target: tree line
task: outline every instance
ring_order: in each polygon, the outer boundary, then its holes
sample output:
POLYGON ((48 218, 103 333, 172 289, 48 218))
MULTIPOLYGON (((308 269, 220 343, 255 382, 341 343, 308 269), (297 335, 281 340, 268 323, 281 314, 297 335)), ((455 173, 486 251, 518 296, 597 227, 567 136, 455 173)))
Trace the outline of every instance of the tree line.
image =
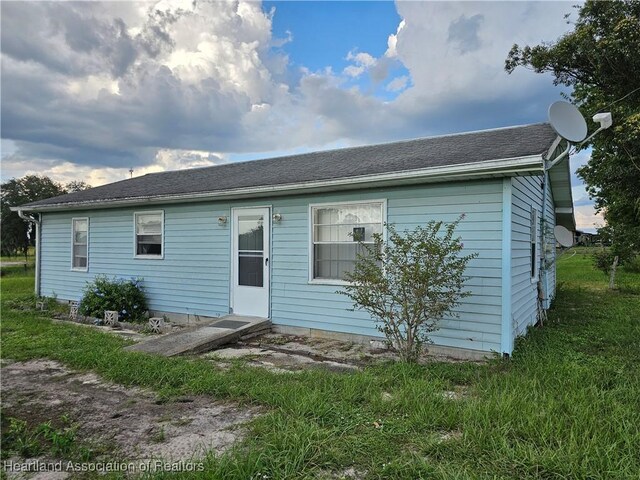
POLYGON ((0 248, 2 256, 15 256, 21 254, 27 256, 28 248, 34 244, 35 236, 30 223, 20 218, 16 212, 11 211, 11 207, 15 207, 28 203, 90 188, 92 187, 83 181, 74 181, 64 184, 56 182, 46 176, 34 175, 27 175, 18 179, 13 178, 1 185, 0 202, 1 206, 0 229, 0 248))

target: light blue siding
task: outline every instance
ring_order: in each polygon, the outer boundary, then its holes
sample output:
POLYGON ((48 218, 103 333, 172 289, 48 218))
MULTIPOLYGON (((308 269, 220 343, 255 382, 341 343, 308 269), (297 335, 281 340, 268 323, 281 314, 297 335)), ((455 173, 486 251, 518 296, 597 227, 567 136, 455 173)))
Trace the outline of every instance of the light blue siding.
POLYGON ((98 274, 143 278, 151 309, 160 311, 193 315, 216 316, 229 313, 230 253, 230 226, 219 226, 217 218, 222 215, 230 216, 231 208, 236 206, 271 205, 273 213, 281 213, 282 221, 272 225, 271 280, 271 317, 274 324, 367 335, 379 336, 374 323, 365 312, 351 312, 348 298, 337 293, 338 285, 309 284, 309 204, 363 200, 387 200, 387 222, 396 224, 399 230, 411 229, 430 220, 454 221, 463 212, 466 216, 457 229, 467 251, 480 254, 469 265, 467 287, 472 293, 458 309, 459 318, 443 320, 434 340, 439 345, 487 351, 500 351, 502 299, 502 179, 365 190, 355 192, 256 199, 237 202, 209 202, 134 208, 105 209, 43 214, 42 231, 42 294, 56 295, 61 299, 79 300, 84 284, 98 274), (134 228, 133 211, 164 209, 164 260, 137 259, 133 257, 134 228), (90 218, 89 268, 87 273, 71 271, 70 264, 71 217, 86 216, 90 218))
POLYGON ((364 312, 348 312, 351 304, 348 298, 335 292, 341 287, 334 285, 309 284, 309 204, 364 200, 387 200, 387 222, 395 224, 400 230, 413 228, 432 220, 454 221, 462 213, 467 214, 458 229, 467 251, 478 252, 479 256, 470 263, 467 273, 470 278, 466 285, 472 293, 458 309, 461 318, 443 320, 439 333, 434 335, 435 342, 439 345, 490 351, 500 349, 501 289, 501 223, 502 213, 501 180, 481 182, 470 182, 319 195, 281 199, 273 202, 274 212, 282 214, 282 223, 273 225, 272 319, 276 324, 376 336, 380 335, 370 317, 364 312))
POLYGON ((143 208, 96 210, 68 213, 43 213, 42 228, 41 289, 42 295, 56 295, 59 299, 79 300, 85 284, 99 274, 121 277, 142 277, 151 308, 155 310, 193 315, 216 316, 229 313, 229 255, 230 250, 229 227, 219 227, 217 219, 220 215, 229 215, 229 205, 185 204, 143 208), (134 232, 133 211, 155 210, 164 209, 164 259, 134 259, 134 232), (87 273, 71 271, 71 241, 70 219, 77 216, 89 216, 89 264, 87 273))
POLYGON ((531 278, 531 269, 530 260, 531 244, 530 240, 531 230, 531 207, 541 212, 542 198, 542 191, 541 186, 542 176, 525 176, 512 179, 512 258, 511 262, 512 274, 512 327, 513 337, 521 334, 525 331, 527 326, 536 322, 537 312, 537 282, 531 278))
MULTIPOLYGON (((512 179, 512 254, 511 258, 512 280, 512 328, 513 337, 524 334, 528 326, 536 323, 538 308, 538 288, 537 281, 532 281, 530 259, 531 206, 538 211, 538 218, 542 220, 543 188, 542 190, 543 176, 532 176, 516 177, 512 179)), ((539 275, 545 297, 549 299, 555 295, 555 244, 553 230, 555 223, 555 217, 552 193, 547 180, 545 184, 547 199, 547 205, 543 221, 541 221, 538 231, 537 246, 539 254, 544 256, 539 275)), ((547 308, 551 300, 544 301, 547 308)))

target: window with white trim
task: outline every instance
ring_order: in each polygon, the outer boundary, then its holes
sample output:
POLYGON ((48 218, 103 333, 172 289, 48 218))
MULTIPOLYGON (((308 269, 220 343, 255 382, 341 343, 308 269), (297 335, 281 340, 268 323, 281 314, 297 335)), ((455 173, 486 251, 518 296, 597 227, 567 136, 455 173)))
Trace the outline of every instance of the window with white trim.
POLYGON ((72 269, 77 270, 86 271, 88 267, 88 218, 74 218, 72 221, 72 269))
POLYGON ((531 217, 530 222, 531 222, 530 229, 530 260, 531 264, 530 266, 531 278, 535 280, 538 276, 539 262, 538 246, 537 242, 539 231, 539 224, 538 211, 532 207, 530 212, 531 217))
POLYGON ((135 230, 135 257, 163 258, 163 235, 164 211, 156 211, 154 212, 137 212, 134 214, 135 230))
POLYGON ((378 202, 365 203, 339 204, 311 206, 312 234, 312 280, 344 280, 345 273, 353 271, 357 255, 365 248, 359 243, 374 244, 374 234, 381 234, 383 230, 383 202, 378 202))

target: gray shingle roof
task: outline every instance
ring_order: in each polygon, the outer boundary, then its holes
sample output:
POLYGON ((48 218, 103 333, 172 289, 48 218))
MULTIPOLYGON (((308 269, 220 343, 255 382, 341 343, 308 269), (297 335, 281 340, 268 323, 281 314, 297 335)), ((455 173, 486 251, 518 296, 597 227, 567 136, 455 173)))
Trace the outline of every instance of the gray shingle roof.
POLYGON ((546 152, 557 135, 547 123, 442 136, 317 152, 244 162, 238 162, 209 167, 149 174, 97 187, 84 191, 72 193, 27 204, 25 207, 72 204, 177 195, 195 193, 209 193, 229 191, 251 187, 276 186, 415 170, 452 165, 471 164, 479 162, 536 155, 546 152))

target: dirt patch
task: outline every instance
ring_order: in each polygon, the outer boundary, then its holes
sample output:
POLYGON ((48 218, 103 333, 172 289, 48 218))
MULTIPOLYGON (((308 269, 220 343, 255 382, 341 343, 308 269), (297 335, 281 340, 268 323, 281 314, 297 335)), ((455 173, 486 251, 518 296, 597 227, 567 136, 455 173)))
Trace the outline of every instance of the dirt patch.
POLYGON ((468 387, 464 385, 456 385, 453 389, 448 391, 442 392, 442 397, 445 399, 455 401, 459 400, 463 400, 469 396, 468 387))
POLYGON ((319 358, 303 354, 294 353, 289 351, 280 351, 269 348, 252 347, 244 345, 230 347, 224 348, 205 354, 205 358, 209 358, 217 360, 222 360, 243 359, 256 366, 263 367, 271 371, 279 373, 291 373, 313 367, 318 367, 327 369, 333 371, 345 372, 357 370, 359 367, 351 363, 336 361, 331 359, 319 358))
POLYGON ((263 367, 271 371, 282 373, 291 373, 310 368, 321 368, 333 371, 346 372, 357 370, 368 364, 396 358, 395 354, 388 350, 373 349, 366 345, 329 339, 325 339, 272 333, 268 333, 239 342, 234 345, 205 354, 205 357, 217 360, 243 359, 252 365, 263 367))
POLYGON ((8 363, 2 369, 2 407, 4 415, 22 419, 35 426, 47 421, 54 422, 65 416, 78 425, 78 440, 95 445, 101 445, 111 458, 129 461, 143 461, 155 459, 174 461, 198 459, 210 452, 220 454, 242 438, 245 432, 243 425, 258 414, 258 410, 215 401, 207 396, 195 396, 164 402, 152 392, 136 388, 128 388, 106 382, 93 373, 73 372, 55 361, 37 360, 36 361, 8 363))
MULTIPOLYGON (((384 346, 384 342, 378 341, 373 342, 369 345, 330 339, 270 333, 243 340, 236 344, 204 354, 204 358, 209 358, 217 361, 219 367, 225 367, 220 361, 236 359, 243 359, 251 365, 262 367, 278 373, 291 373, 310 368, 322 368, 334 371, 350 372, 378 362, 399 360, 397 354, 384 346)), ((442 362, 456 362, 460 360, 440 355, 426 354, 420 360, 422 364, 435 361, 442 362)), ((460 392, 452 392, 456 395, 460 392)))

